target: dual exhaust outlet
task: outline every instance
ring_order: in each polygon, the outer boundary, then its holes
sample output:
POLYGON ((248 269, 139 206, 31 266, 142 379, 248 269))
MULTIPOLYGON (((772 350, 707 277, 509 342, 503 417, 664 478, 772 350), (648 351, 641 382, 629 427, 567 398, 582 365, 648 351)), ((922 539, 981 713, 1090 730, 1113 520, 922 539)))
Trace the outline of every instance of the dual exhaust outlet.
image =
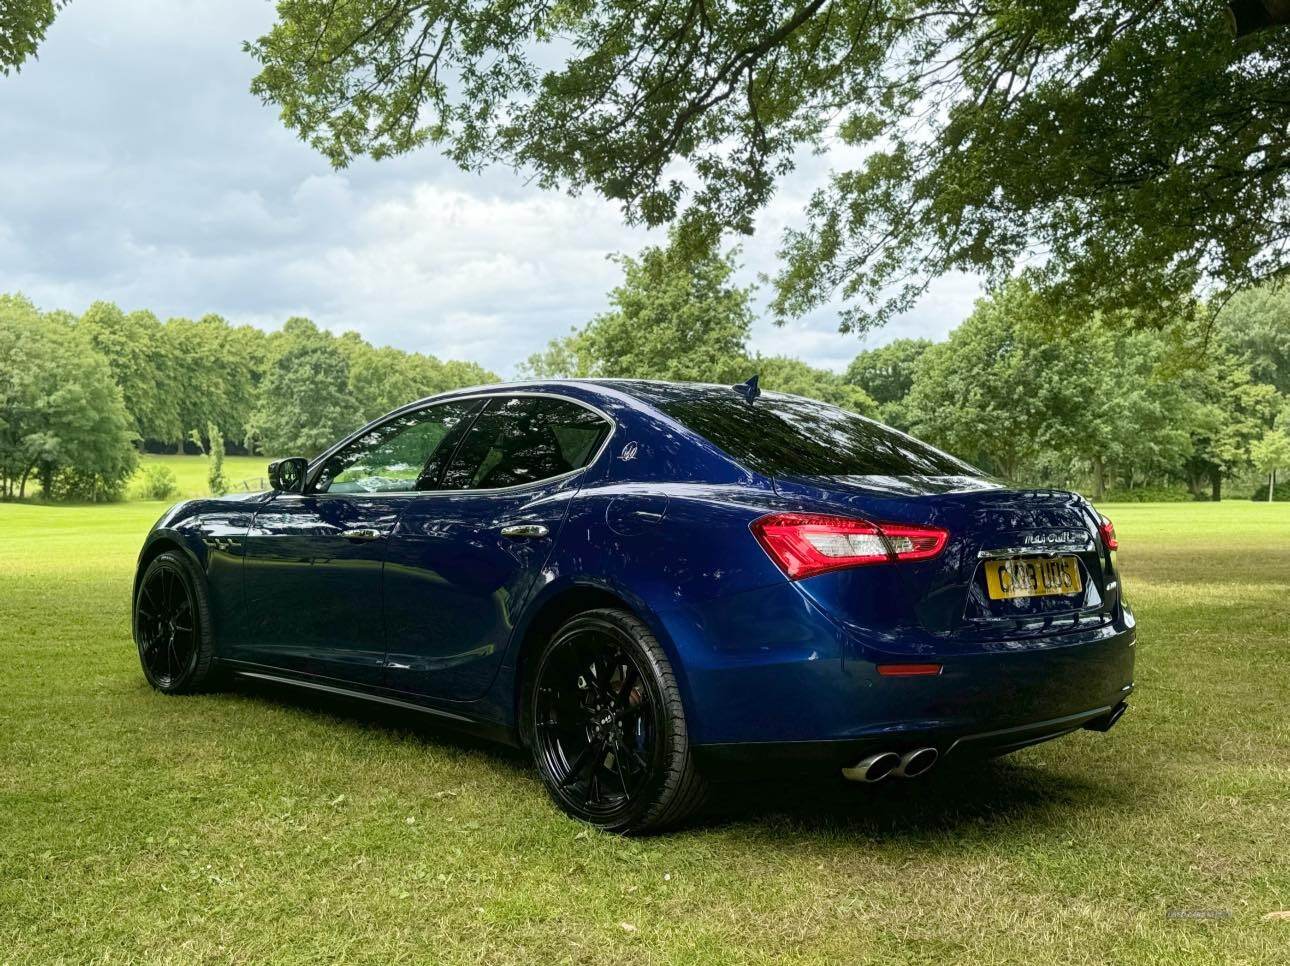
POLYGON ((876 753, 865 758, 853 766, 842 768, 842 775, 849 780, 868 783, 878 782, 890 775, 905 778, 914 778, 928 771, 938 760, 938 751, 932 747, 924 747, 901 754, 892 751, 876 753))

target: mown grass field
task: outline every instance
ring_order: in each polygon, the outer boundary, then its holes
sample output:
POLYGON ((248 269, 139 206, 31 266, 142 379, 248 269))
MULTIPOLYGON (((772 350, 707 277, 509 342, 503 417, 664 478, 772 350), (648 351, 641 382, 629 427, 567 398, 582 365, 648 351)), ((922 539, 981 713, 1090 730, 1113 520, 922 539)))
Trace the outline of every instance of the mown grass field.
MULTIPOLYGON (((137 482, 143 469, 150 465, 162 465, 170 469, 175 476, 180 498, 195 497, 209 495, 207 462, 203 457, 197 456, 157 454, 144 454, 140 460, 140 467, 131 485, 137 482)), ((257 482, 267 476, 267 468, 270 458, 261 456, 236 456, 230 455, 225 457, 224 474, 230 485, 235 491, 243 491, 242 482, 249 482, 252 490, 264 487, 257 482)))
POLYGON ((1290 904, 1290 506, 1241 503, 1107 507, 1121 533, 1124 578, 1139 618, 1138 690, 1130 713, 1110 735, 1078 734, 966 772, 946 767, 920 780, 860 788, 756 786, 733 793, 699 827, 661 838, 624 841, 587 830, 557 814, 523 758, 435 730, 420 719, 252 687, 198 698, 163 698, 146 688, 129 638, 128 601, 134 554, 161 505, 136 503, 80 508, 0 505, 0 961, 334 962, 947 962, 1286 962, 1290 957, 1290 919, 1264 918, 1290 904))

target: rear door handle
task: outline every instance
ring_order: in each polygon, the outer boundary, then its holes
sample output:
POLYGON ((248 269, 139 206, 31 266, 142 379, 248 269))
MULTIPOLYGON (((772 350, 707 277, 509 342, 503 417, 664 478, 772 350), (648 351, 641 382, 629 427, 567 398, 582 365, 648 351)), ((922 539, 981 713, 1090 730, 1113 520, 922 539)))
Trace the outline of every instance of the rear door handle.
POLYGON ((548 527, 540 524, 524 524, 522 525, 511 525, 503 527, 500 532, 502 536, 512 539, 534 539, 546 537, 549 533, 548 527))
POLYGON ((346 539, 358 541, 374 541, 382 538, 386 535, 381 531, 376 529, 362 528, 344 530, 342 534, 346 539))

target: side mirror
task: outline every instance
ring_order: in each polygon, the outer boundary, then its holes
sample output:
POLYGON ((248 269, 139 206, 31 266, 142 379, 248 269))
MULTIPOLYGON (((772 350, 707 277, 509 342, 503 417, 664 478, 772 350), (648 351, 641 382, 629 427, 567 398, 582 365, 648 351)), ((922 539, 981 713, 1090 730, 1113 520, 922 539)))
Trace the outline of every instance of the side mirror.
POLYGON ((270 462, 268 469, 268 477, 273 491, 303 493, 308 463, 304 457, 290 457, 270 462))

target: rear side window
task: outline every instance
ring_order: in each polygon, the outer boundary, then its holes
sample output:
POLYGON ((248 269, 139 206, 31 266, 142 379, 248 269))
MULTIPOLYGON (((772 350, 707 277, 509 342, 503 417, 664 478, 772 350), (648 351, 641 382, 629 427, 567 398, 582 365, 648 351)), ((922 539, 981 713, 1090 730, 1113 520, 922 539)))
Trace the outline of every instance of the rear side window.
POLYGON ((536 396, 494 397, 477 418, 454 455, 441 484, 443 489, 494 489, 536 482, 580 469, 594 457, 610 430, 610 425, 603 417, 581 406, 564 400, 536 396))
POLYGON ((747 467, 769 476, 982 476, 977 469, 924 443, 846 410, 794 396, 764 393, 750 406, 735 391, 722 389, 669 393, 653 388, 651 401, 669 416, 703 436, 747 467))

